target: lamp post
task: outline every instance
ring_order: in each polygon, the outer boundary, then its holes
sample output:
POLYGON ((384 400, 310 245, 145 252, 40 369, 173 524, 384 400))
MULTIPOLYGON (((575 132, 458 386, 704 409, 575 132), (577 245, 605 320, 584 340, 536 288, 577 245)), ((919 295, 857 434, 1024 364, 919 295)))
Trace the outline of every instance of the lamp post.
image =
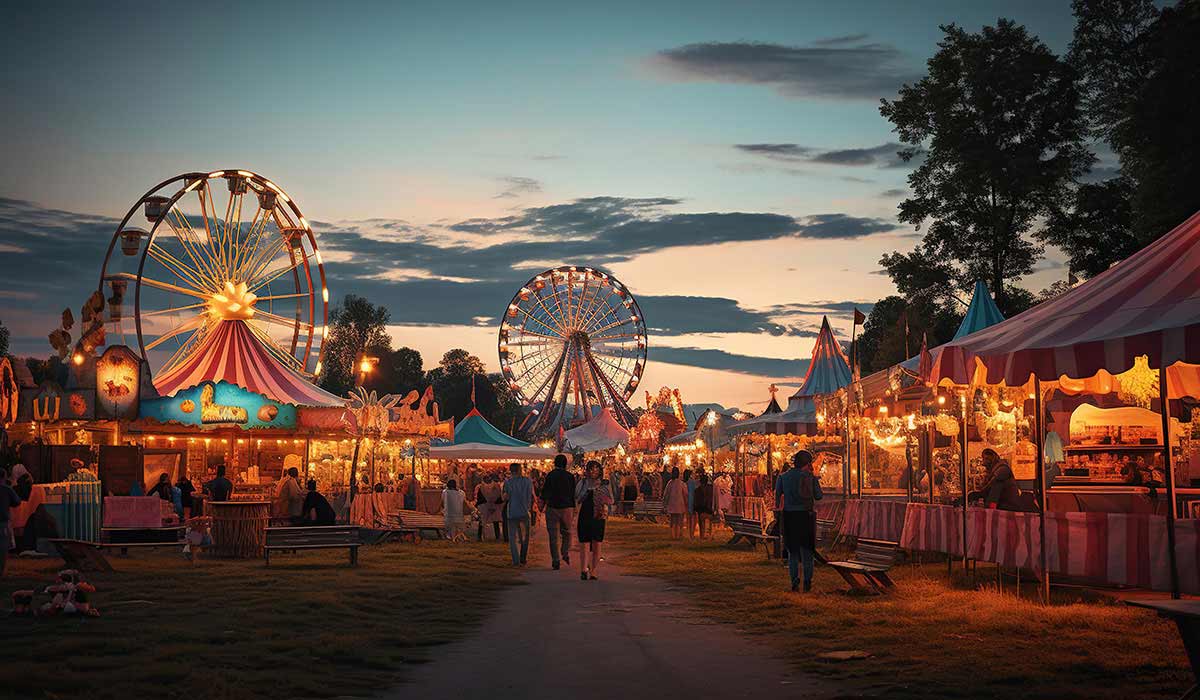
POLYGON ((379 362, 379 357, 369 356, 364 353, 358 360, 359 385, 364 386, 368 375, 375 370, 379 362))
POLYGON ((706 423, 709 429, 708 443, 709 453, 709 467, 711 472, 715 473, 715 459, 713 446, 715 438, 716 412, 710 409, 706 418, 706 423))

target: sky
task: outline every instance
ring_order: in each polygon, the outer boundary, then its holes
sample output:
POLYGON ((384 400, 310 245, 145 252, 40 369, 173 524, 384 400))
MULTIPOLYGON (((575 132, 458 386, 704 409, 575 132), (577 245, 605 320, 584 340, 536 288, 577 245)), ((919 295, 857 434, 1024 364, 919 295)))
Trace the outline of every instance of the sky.
MULTIPOLYGON (((61 309, 78 307, 97 284, 106 249, 121 216, 152 185, 180 173, 235 167, 254 170, 284 187, 312 222, 325 262, 333 302, 352 292, 389 308, 394 345, 415 347, 432 367, 446 349, 463 346, 497 369, 497 318, 524 281, 558 264, 591 265, 615 274, 637 297, 649 330, 649 359, 641 387, 679 386, 687 403, 714 402, 754 411, 766 405, 769 384, 798 385, 823 314, 848 339, 852 313, 895 291, 877 263, 882 253, 911 249, 920 234, 895 219, 911 167, 896 157, 899 145, 877 106, 903 83, 918 80, 947 22, 975 30, 1004 16, 1024 24, 1057 52, 1066 50, 1073 24, 1068 0, 1028 2, 640 2, 599 3, 29 3, 8 8, 0 34, 0 274, 0 319, 12 332, 12 353, 44 355, 61 309)), ((1066 275, 1057 252, 1052 250, 1026 285, 1035 291, 1066 275)))

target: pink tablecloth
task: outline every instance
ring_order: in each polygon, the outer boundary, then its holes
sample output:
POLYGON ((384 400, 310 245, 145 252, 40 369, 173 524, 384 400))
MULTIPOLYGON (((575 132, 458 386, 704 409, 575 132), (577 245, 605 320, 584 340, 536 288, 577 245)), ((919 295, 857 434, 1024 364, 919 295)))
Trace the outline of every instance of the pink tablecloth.
MULTIPOLYGON (((1165 517, 1147 514, 1109 513, 1049 512, 1046 516, 1047 567, 1052 576, 1063 576, 1110 585, 1121 585, 1158 590, 1170 590, 1169 561, 1167 555, 1167 526, 1165 517)), ((974 559, 1040 571, 1042 567, 1038 514, 972 507, 968 509, 967 555, 974 559)), ((961 510, 952 506, 908 504, 901 541, 904 549, 941 552, 961 556, 961 510)), ((1176 526, 1176 552, 1181 589, 1188 593, 1200 593, 1200 520, 1178 520, 1176 526)))
POLYGON ((376 493, 357 493, 350 510, 350 523, 368 528, 385 527, 389 525, 387 515, 391 513, 398 513, 403 507, 403 494, 392 492, 376 493))
POLYGON ((904 526, 907 503, 900 501, 890 501, 866 499, 853 499, 846 502, 844 523, 842 533, 845 535, 898 542, 901 537, 904 526))
POLYGON ((844 513, 845 504, 848 502, 839 496, 831 497, 827 495, 823 500, 816 502, 816 514, 818 518, 825 520, 832 520, 836 522, 844 513))
POLYGON ((104 498, 103 527, 118 528, 156 528, 162 526, 163 516, 161 504, 163 500, 156 496, 109 496, 104 498))

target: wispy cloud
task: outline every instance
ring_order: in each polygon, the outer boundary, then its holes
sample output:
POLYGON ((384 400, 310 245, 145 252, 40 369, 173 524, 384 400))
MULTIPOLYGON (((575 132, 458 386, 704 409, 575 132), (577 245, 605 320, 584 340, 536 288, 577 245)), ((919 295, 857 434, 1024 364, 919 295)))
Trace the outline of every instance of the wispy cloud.
POLYGON ((889 44, 870 42, 867 35, 857 34, 816 41, 806 46, 794 46, 756 42, 717 42, 695 43, 663 50, 645 60, 651 71, 665 79, 681 82, 717 82, 766 85, 787 97, 847 100, 872 100, 893 95, 901 84, 917 78, 901 51, 889 44))
POLYGON ((923 155, 919 154, 906 162, 897 154, 904 146, 893 141, 871 147, 824 150, 793 143, 769 143, 735 144, 734 148, 741 152, 788 164, 805 163, 852 167, 901 168, 918 166, 923 155))
POLYGON ((533 178, 516 176, 504 176, 496 179, 502 184, 504 189, 494 197, 498 199, 507 198, 516 198, 526 194, 538 193, 542 191, 542 183, 538 180, 533 178))

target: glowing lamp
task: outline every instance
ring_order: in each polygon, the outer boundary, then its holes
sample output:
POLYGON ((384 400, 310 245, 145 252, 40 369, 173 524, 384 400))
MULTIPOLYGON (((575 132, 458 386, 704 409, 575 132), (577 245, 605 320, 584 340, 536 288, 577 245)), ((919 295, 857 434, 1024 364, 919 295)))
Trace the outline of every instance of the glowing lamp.
POLYGON ((80 352, 75 352, 73 355, 72 360, 75 365, 82 365, 84 361, 84 355, 80 352))

